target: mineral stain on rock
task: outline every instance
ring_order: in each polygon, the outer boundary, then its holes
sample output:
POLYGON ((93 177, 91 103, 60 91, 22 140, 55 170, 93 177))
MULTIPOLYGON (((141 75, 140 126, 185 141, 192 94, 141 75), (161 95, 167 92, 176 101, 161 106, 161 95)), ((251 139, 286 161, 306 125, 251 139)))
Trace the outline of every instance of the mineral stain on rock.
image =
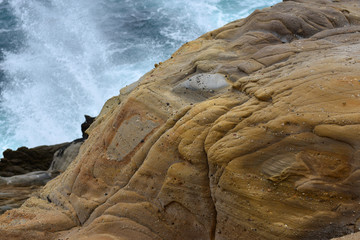
POLYGON ((136 115, 124 121, 118 129, 113 139, 107 149, 107 155, 109 160, 122 161, 124 157, 125 157, 139 144, 144 142, 144 138, 160 124, 150 120, 146 120, 145 122, 141 122, 140 116, 136 115))
POLYGON ((21 207, 0 216, 0 235, 7 239, 146 239, 237 239, 328 239, 358 231, 360 219, 360 161, 359 148, 360 104, 358 80, 360 76, 360 4, 356 1, 299 0, 284 2, 263 10, 257 10, 247 18, 230 23, 182 46, 171 58, 145 75, 136 83, 122 90, 120 95, 110 99, 87 132, 90 136, 82 146, 76 159, 65 172, 47 184, 37 197, 32 197, 21 207))

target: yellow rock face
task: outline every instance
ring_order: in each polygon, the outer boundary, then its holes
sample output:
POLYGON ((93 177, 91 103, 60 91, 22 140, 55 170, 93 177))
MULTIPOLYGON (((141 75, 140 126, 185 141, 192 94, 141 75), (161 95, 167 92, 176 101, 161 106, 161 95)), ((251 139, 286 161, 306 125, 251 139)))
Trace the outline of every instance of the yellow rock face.
POLYGON ((255 12, 247 18, 233 22, 184 45, 169 59, 144 76, 136 83, 122 90, 120 95, 108 101, 97 120, 88 131, 90 136, 81 149, 79 155, 66 172, 47 184, 39 196, 31 198, 19 209, 6 212, 0 218, 0 235, 6 239, 153 239, 215 239, 219 240, 258 239, 327 239, 359 230, 360 222, 360 6, 357 1, 299 1, 283 2, 271 8, 255 12))

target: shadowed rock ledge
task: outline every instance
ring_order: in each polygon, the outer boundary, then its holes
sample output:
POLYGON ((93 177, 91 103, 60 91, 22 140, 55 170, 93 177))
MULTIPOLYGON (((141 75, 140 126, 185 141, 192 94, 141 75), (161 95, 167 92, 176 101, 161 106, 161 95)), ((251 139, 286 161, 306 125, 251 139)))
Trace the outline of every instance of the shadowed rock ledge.
POLYGON ((55 145, 47 146, 41 146, 33 148, 21 147, 16 150, 6 149, 3 154, 4 156, 0 162, 0 176, 5 177, 10 177, 16 175, 29 173, 35 171, 42 171, 47 170, 50 166, 53 160, 53 156, 56 151, 63 147, 69 143, 63 143, 55 145))
POLYGON ((287 1, 261 11, 256 11, 247 18, 233 22, 184 45, 168 60, 145 75, 137 82, 121 90, 120 95, 107 101, 101 113, 87 131, 89 137, 80 149, 79 154, 64 173, 48 183, 37 197, 29 198, 21 208, 9 211, 0 216, 0 235, 5 239, 178 239, 328 239, 358 231, 360 226, 360 136, 360 5, 358 1, 304 1, 287 1))

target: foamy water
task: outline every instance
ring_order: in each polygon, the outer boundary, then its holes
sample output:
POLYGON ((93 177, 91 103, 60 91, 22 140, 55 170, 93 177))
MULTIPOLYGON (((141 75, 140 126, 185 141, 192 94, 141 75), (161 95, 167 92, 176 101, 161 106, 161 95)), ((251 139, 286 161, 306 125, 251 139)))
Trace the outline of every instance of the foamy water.
POLYGON ((23 145, 31 147, 44 144, 53 144, 68 141, 81 137, 80 124, 84 121, 83 114, 97 115, 107 98, 118 94, 120 88, 135 81, 153 67, 154 63, 165 60, 185 42, 196 38, 208 31, 220 27, 230 21, 245 17, 257 8, 262 8, 280 2, 279 0, 267 1, 263 0, 255 1, 205 0, 190 1, 158 0, 141 1, 135 0, 47 0, 0 0, 0 94, 0 149, 15 148, 23 145))

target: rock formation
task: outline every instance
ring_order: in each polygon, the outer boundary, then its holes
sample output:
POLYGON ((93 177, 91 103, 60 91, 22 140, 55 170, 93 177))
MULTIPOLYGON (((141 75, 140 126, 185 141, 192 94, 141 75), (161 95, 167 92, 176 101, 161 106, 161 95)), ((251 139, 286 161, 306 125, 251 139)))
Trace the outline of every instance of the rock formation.
POLYGON ((21 208, 9 211, 0 216, 0 236, 5 239, 101 239, 106 240, 153 239, 329 239, 359 230, 360 224, 360 136, 360 2, 348 0, 298 0, 284 2, 267 9, 255 12, 245 19, 232 22, 182 46, 172 57, 145 75, 137 82, 121 90, 120 95, 107 101, 101 113, 87 131, 89 137, 80 149, 79 154, 64 173, 48 183, 37 197, 29 198, 21 208))
POLYGON ((84 139, 77 139, 70 143, 65 145, 54 153, 53 160, 48 170, 48 172, 52 175, 56 175, 60 173, 63 173, 74 159, 75 159, 79 152, 79 150, 84 141, 84 139))
POLYGON ((1 159, 0 164, 0 176, 9 177, 20 174, 25 174, 30 172, 37 171, 47 170, 50 166, 52 162, 54 153, 59 149, 69 143, 64 143, 48 146, 41 146, 33 148, 21 147, 16 150, 7 149, 3 152, 4 158, 1 159))
MULTIPOLYGON (((40 187, 44 185, 53 178, 65 171, 68 166, 76 157, 83 142, 83 139, 79 139, 69 143, 58 145, 57 146, 62 146, 53 154, 51 166, 45 171, 34 171, 23 174, 13 175, 10 177, 0 177, 0 214, 7 210, 19 207, 28 198, 36 195, 40 187)), ((48 149, 53 150, 55 146, 41 146, 40 149, 48 149)), ((21 149, 26 149, 30 152, 37 148, 30 149, 24 148, 18 148, 21 149)), ((36 157, 36 151, 32 152, 32 156, 36 157)), ((33 161, 29 161, 26 167, 33 161)), ((46 160, 43 164, 44 166, 47 162, 46 160)))
POLYGON ((87 135, 86 131, 91 125, 94 122, 95 118, 96 117, 93 117, 86 115, 84 116, 85 118, 85 122, 81 124, 82 137, 83 139, 87 139, 88 137, 88 133, 87 135))
MULTIPOLYGON (((88 136, 85 132, 89 127, 95 118, 85 115, 85 122, 81 124, 81 129, 83 137, 70 142, 58 144, 47 146, 45 145, 32 148, 21 147, 16 150, 7 149, 3 152, 4 158, 1 159, 0 164, 0 177, 9 177, 22 174, 25 174, 37 171, 46 171, 55 164, 55 168, 61 164, 65 165, 57 169, 62 172, 66 169, 65 166, 69 165, 70 161, 76 157, 78 150, 80 146, 88 136), (65 163, 61 163, 64 159, 65 163), (66 152, 64 157, 63 159, 64 152, 66 152)), ((51 170, 54 171, 55 169, 51 170)))
POLYGON ((356 232, 358 233, 353 233, 339 238, 335 238, 332 240, 356 240, 360 239, 360 232, 356 232))
MULTIPOLYGON (((86 138, 81 139, 77 139, 69 143, 65 143, 48 146, 41 146, 33 148, 29 148, 23 147, 19 148, 15 151, 9 149, 4 152, 4 157, 0 162, 0 214, 4 213, 4 211, 19 207, 31 196, 36 196, 40 187, 44 185, 53 178, 65 171, 68 166, 76 157, 80 148, 86 138)), ((93 118, 85 115, 86 121, 81 125, 82 131, 86 131, 90 125, 93 118)))
POLYGON ((40 186, 33 185, 33 186, 18 187, 12 186, 1 185, 0 188, 0 214, 2 214, 6 211, 11 209, 20 207, 29 197, 33 196, 37 193, 40 188, 40 186))

